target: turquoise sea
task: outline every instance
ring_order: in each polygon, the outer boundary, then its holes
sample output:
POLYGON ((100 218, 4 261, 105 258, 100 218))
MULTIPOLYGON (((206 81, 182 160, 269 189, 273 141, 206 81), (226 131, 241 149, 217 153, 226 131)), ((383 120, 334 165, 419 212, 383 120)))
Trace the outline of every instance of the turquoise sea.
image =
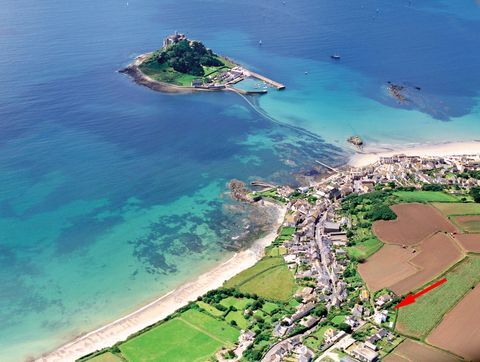
POLYGON ((259 225, 257 210, 232 202, 226 193, 229 179, 249 180, 260 178, 276 182, 295 183, 294 173, 310 172, 317 159, 335 166, 344 163, 352 152, 344 140, 353 133, 362 136, 369 144, 392 145, 480 139, 480 8, 477 1, 403 0, 262 0, 187 0, 182 2, 163 0, 48 1, 4 0, 0 8, 0 322, 0 361, 20 361, 49 350, 137 308, 230 256, 231 237, 253 230, 252 237, 269 225, 267 219, 259 225), (287 90, 251 99, 253 108, 236 94, 218 93, 179 95, 160 94, 137 85, 118 71, 137 55, 161 46, 162 38, 176 29, 255 70, 287 85, 287 90), (410 102, 401 105, 388 95, 387 81, 405 85, 410 102), (339 62, 329 58, 335 52, 342 56, 339 62))

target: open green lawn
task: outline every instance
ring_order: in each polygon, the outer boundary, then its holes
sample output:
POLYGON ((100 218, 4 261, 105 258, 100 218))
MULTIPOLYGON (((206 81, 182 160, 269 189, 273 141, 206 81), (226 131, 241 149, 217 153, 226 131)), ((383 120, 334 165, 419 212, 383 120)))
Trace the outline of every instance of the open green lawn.
POLYGON ((202 301, 200 301, 195 303, 209 313, 215 316, 221 316, 226 312, 221 311, 214 307, 202 301))
POLYGON ((425 337, 441 320, 446 313, 473 287, 480 282, 480 257, 471 255, 467 257, 461 262, 448 271, 445 276, 448 282, 417 299, 413 304, 400 308, 398 313, 397 326, 400 332, 419 338, 425 337))
POLYGON ((187 362, 194 361, 204 361, 214 354, 221 346, 232 346, 234 342, 238 339, 239 333, 238 329, 231 326, 226 322, 218 320, 201 312, 194 310, 188 310, 178 317, 161 324, 146 332, 123 343, 119 347, 123 355, 129 362, 166 361, 183 361, 187 362))
POLYGON ((228 297, 220 301, 220 304, 223 305, 228 308, 228 307, 233 306, 238 310, 244 310, 248 304, 252 304, 255 300, 250 298, 242 298, 228 297))
POLYGON ((224 286, 228 288, 235 288, 245 293, 256 294, 267 299, 283 301, 288 301, 295 292, 296 286, 292 273, 288 268, 281 257, 266 257, 258 262, 252 267, 242 272, 226 282, 224 286))
POLYGON ((457 197, 438 191, 395 191, 394 195, 400 198, 402 202, 420 202, 424 203, 429 202, 452 202, 461 201, 457 197))
POLYGON ((90 362, 124 362, 124 360, 110 352, 106 352, 102 354, 101 354, 90 359, 87 360, 90 362))
POLYGON ((265 313, 270 314, 276 310, 280 309, 279 308, 279 305, 276 304, 271 302, 267 302, 263 305, 262 309, 265 313))
POLYGON ((327 325, 322 327, 318 328, 304 340, 304 344, 309 348, 315 352, 317 352, 319 348, 322 344, 324 340, 324 333, 330 328, 332 328, 332 326, 327 325))
POLYGON ((243 313, 242 311, 230 311, 225 318, 227 322, 231 322, 233 319, 237 324, 237 326, 241 329, 246 329, 248 326, 248 321, 244 318, 243 313))
POLYGON ((384 245, 381 241, 375 237, 366 240, 362 242, 358 242, 353 246, 347 247, 347 251, 350 258, 365 259, 372 255, 380 249, 384 245))
POLYGON ((440 210, 443 214, 447 216, 458 215, 480 215, 480 203, 433 203, 433 206, 440 210))
POLYGON ((339 325, 345 321, 345 317, 347 316, 344 315, 338 315, 336 316, 330 321, 334 324, 338 326, 339 325))

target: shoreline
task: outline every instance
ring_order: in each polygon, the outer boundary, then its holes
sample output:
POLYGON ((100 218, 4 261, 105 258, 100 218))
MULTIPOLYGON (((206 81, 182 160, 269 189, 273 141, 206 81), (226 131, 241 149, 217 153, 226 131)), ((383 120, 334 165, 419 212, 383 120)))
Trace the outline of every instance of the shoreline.
POLYGON ((271 244, 276 237, 278 228, 282 225, 286 212, 286 207, 268 202, 269 207, 274 207, 278 213, 277 219, 270 232, 263 237, 258 239, 247 249, 237 252, 230 258, 194 279, 187 282, 127 315, 122 317, 99 328, 76 338, 72 341, 34 360, 36 361, 47 362, 72 361, 125 340, 131 335, 147 327, 160 321, 197 298, 211 290, 221 287, 225 281, 252 266, 263 257, 265 247, 271 244))
POLYGON ((419 144, 407 146, 402 146, 396 147, 376 145, 372 146, 366 146, 362 152, 357 151, 350 159, 346 165, 353 167, 364 167, 379 161, 381 157, 390 157, 394 155, 403 154, 409 156, 438 156, 436 157, 447 156, 480 154, 480 140, 475 140, 471 141, 448 142, 429 144, 419 144))

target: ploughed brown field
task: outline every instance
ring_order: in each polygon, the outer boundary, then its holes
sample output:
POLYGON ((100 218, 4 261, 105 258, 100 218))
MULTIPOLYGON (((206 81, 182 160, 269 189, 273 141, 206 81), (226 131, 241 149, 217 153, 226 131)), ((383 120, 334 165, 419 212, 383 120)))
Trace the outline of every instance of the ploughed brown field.
POLYGON ((458 234, 454 236, 456 237, 455 238, 464 249, 469 252, 473 252, 480 253, 480 234, 458 234))
POLYGON ((420 245, 421 251, 409 261, 419 269, 417 273, 406 278, 390 287, 397 295, 405 294, 420 287, 426 283, 458 261, 463 258, 463 253, 450 235, 440 232, 422 241, 420 245))
POLYGON ((409 339, 407 339, 399 345, 396 349, 383 360, 386 362, 422 361, 429 362, 445 362, 460 361, 460 359, 448 353, 426 345, 409 339))
POLYGON ((371 257, 364 263, 359 265, 358 269, 362 277, 366 282, 370 290, 376 291, 386 287, 389 288, 399 295, 405 294, 420 287, 432 279, 446 269, 461 259, 463 256, 462 250, 458 247, 453 239, 447 234, 440 232, 422 241, 418 247, 408 247, 404 248, 397 245, 386 245, 371 257))
POLYGON ((446 315, 442 321, 431 333, 427 339, 428 342, 442 348, 453 352, 471 361, 480 361, 480 286, 478 285, 470 292, 449 312, 446 315))
POLYGON ((419 269, 408 263, 416 254, 413 253, 413 248, 405 249, 397 245, 390 245, 386 244, 376 253, 367 259, 367 261, 358 265, 358 271, 367 284, 368 288, 373 291, 376 291, 386 287, 389 287, 399 282, 405 278, 416 273, 419 269))
POLYGON ((468 233, 479 233, 480 231, 480 215, 466 215, 462 216, 452 216, 453 221, 465 232, 468 233))
POLYGON ((389 244, 406 245, 415 245, 419 243, 428 236, 440 231, 449 232, 456 232, 457 230, 453 224, 448 220, 436 209, 430 205, 415 203, 401 204, 391 206, 391 209, 397 214, 397 219, 392 221, 378 221, 374 223, 372 228, 377 237, 385 243, 389 244))

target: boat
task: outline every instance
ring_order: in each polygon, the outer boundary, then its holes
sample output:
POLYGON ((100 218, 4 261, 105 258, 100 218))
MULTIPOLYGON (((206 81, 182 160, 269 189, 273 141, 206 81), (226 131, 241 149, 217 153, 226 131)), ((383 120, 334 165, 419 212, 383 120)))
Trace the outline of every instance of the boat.
POLYGON ((258 44, 261 45, 262 45, 262 40, 259 40, 258 44))
POLYGON ((331 55, 331 58, 335 60, 340 60, 341 59, 340 55, 336 54, 332 54, 334 55, 331 55))

